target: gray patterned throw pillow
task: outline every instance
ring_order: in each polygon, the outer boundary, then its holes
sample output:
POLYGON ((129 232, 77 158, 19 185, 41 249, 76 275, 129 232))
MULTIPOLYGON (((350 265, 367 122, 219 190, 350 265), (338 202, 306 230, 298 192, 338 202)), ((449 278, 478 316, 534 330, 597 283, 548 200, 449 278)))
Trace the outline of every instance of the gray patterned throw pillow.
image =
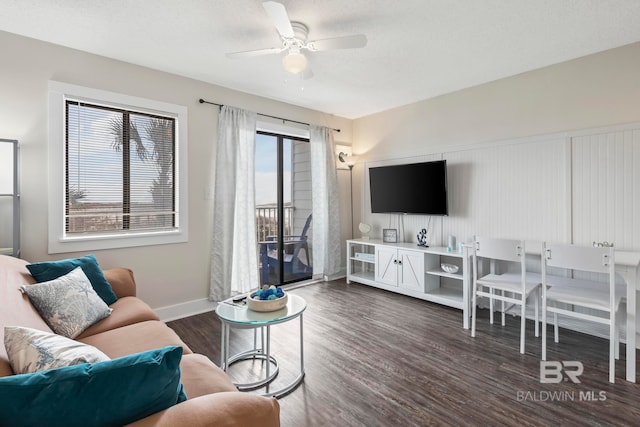
POLYGON ((22 374, 35 372, 67 366, 85 363, 95 363, 110 360, 104 353, 92 346, 55 334, 30 328, 13 326, 4 326, 4 343, 10 363, 15 374, 22 374))
POLYGON ((42 317, 54 332, 69 338, 75 338, 87 328, 96 322, 110 315, 112 311, 93 289, 90 282, 80 266, 69 273, 54 280, 31 285, 24 285, 20 288, 27 295, 42 317))

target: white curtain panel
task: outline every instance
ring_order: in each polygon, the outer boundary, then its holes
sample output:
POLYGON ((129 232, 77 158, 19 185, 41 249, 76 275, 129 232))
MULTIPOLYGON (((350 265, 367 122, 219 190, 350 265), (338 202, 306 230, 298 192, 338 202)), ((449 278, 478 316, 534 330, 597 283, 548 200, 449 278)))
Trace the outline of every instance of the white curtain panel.
POLYGON ((224 106, 220 109, 216 162, 212 244, 211 265, 210 300, 221 301, 231 296, 251 291, 259 286, 255 213, 255 193, 254 189, 255 157, 256 114, 237 108, 224 106))
POLYGON ((313 229, 312 239, 313 249, 313 275, 321 274, 325 278, 340 271, 340 225, 337 184, 337 176, 335 164, 335 150, 332 129, 325 127, 310 125, 311 173, 313 190, 312 199, 313 229))

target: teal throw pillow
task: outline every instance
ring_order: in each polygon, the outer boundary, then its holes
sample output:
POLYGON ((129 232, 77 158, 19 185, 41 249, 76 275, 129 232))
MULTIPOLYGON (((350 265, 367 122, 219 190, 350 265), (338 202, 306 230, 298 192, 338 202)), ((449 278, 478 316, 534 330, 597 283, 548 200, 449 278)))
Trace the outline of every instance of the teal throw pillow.
POLYGON ((69 273, 77 267, 81 267, 96 292, 107 305, 110 305, 117 301, 117 297, 113 291, 112 287, 106 279, 94 255, 91 254, 78 258, 65 259, 57 261, 50 261, 28 264, 26 267, 34 278, 39 282, 51 281, 69 273))
POLYGON ((180 378, 180 365, 183 349, 177 345, 135 354, 112 360, 64 367, 28 374, 13 375, 0 378, 0 400, 2 407, 0 414, 0 426, 12 426, 16 427, 46 425, 50 427, 99 426, 122 426, 168 408, 187 399, 180 378))

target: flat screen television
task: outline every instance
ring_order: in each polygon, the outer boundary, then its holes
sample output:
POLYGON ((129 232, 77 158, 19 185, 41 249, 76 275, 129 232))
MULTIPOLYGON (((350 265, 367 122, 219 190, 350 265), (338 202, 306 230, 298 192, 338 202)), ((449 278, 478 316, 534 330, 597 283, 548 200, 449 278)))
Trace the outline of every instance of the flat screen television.
POLYGON ((432 215, 448 215, 446 160, 368 168, 369 169, 371 204, 372 213, 398 213, 432 215))

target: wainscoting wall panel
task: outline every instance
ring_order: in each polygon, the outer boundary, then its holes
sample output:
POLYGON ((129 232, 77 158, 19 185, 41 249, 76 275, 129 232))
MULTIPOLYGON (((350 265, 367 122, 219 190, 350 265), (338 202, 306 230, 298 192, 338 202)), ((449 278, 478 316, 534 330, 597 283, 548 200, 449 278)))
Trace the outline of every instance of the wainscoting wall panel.
POLYGON ((449 188, 450 216, 443 218, 443 241, 447 240, 449 235, 456 236, 458 240, 471 241, 474 234, 491 236, 532 240, 567 240, 569 227, 569 206, 566 202, 569 194, 569 178, 565 172, 568 159, 565 138, 546 140, 537 140, 529 142, 500 144, 488 147, 445 153, 449 170, 448 180, 449 188))
POLYGON ((590 134, 579 135, 572 138, 572 209, 573 241, 577 244, 589 244, 606 241, 614 244, 617 249, 640 250, 640 127, 606 131, 590 134))
MULTIPOLYGON (((416 241, 416 232, 430 224, 428 239, 430 245, 446 245, 449 235, 456 236, 457 241, 469 242, 475 234, 535 240, 569 241, 571 212, 570 193, 570 144, 564 136, 553 135, 548 137, 478 145, 469 148, 415 156, 410 159, 399 159, 367 162, 363 168, 364 174, 362 194, 363 206, 363 221, 373 225, 371 237, 380 238, 382 228, 404 228, 404 241, 416 241), (419 215, 393 215, 371 214, 368 168, 395 164, 434 160, 447 159, 448 179, 449 215, 444 217, 430 217, 419 215)), ((420 197, 420 183, 415 187, 416 197, 420 197)))

